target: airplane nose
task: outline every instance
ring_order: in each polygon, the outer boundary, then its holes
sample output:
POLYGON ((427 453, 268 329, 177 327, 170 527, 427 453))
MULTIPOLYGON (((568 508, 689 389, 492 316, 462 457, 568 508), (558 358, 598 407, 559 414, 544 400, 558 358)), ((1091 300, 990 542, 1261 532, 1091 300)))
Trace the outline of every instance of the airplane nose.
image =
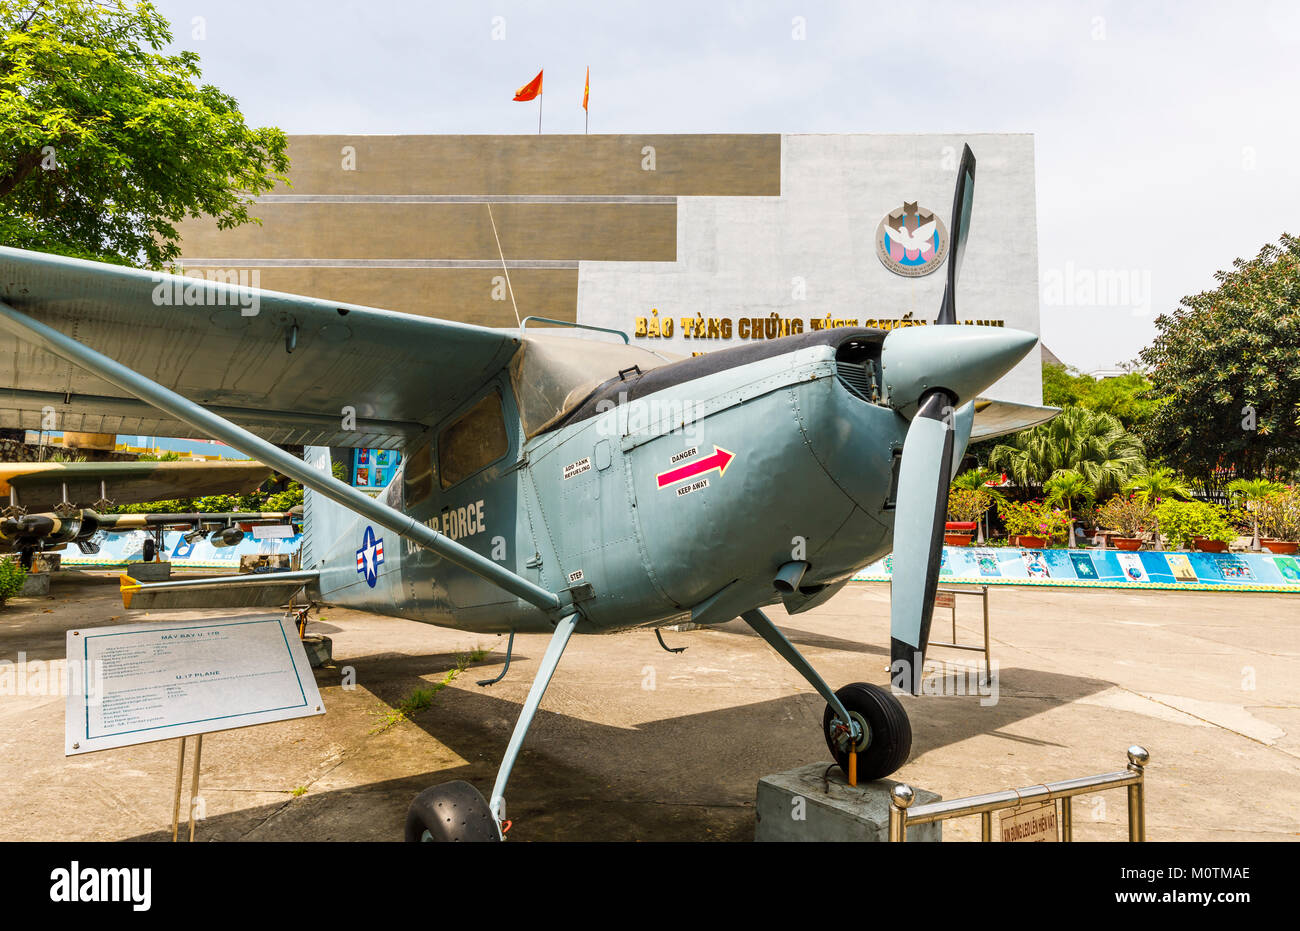
POLYGON ((941 388, 956 396, 956 407, 965 404, 994 383, 1026 356, 1039 340, 1033 333, 1008 328, 970 325, 928 326, 892 330, 883 341, 881 363, 888 404, 906 417, 914 415, 923 393, 941 388))

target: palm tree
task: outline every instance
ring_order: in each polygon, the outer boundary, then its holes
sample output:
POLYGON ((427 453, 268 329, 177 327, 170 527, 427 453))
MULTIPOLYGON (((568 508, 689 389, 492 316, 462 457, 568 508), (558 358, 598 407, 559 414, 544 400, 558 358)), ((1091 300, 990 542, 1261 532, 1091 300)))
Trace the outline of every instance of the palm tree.
MULTIPOLYGON (((1191 488, 1169 467, 1155 467, 1133 477, 1124 486, 1124 490, 1130 492, 1141 502, 1154 507, 1161 499, 1172 498, 1187 499, 1191 497, 1191 488)), ((1162 549, 1158 517, 1154 521, 1153 531, 1156 550, 1162 549)))
POLYGON ((1124 490, 1132 493, 1145 504, 1153 504, 1164 498, 1172 498, 1187 499, 1191 497, 1191 488, 1169 467, 1155 467, 1132 477, 1124 486, 1124 490))
POLYGON ((1251 549, 1256 551, 1260 549, 1257 509, 1258 502, 1270 494, 1283 490, 1285 486, 1280 483, 1261 478, 1249 479, 1242 478, 1231 481, 1227 487, 1230 497, 1242 500, 1246 508, 1252 515, 1252 530, 1251 549))
POLYGON ((1009 443, 996 446, 990 455, 989 463, 993 468, 1005 471, 1017 485, 1029 487, 1042 486, 1058 471, 1071 470, 1079 473, 1093 489, 1097 498, 1106 498, 1118 492, 1126 481, 1144 470, 1144 457, 1141 442, 1134 436, 1125 431, 1120 421, 1112 415, 1079 407, 1067 407, 1053 420, 1014 435, 1009 443))
POLYGON ((1054 473, 1044 484, 1045 500, 1047 504, 1062 507, 1070 518, 1070 522, 1067 548, 1075 548, 1074 523, 1075 519, 1074 508, 1075 503, 1093 500, 1095 496, 1095 490, 1082 473, 1074 469, 1061 469, 1054 473))
MULTIPOLYGON (((1000 474, 981 466, 977 466, 958 475, 951 483, 951 487, 962 490, 981 491, 985 492, 993 502, 1004 500, 1004 496, 1000 490, 986 483, 1000 478, 1000 474)), ((977 523, 977 543, 981 544, 985 543, 985 527, 987 516, 987 511, 977 523)))

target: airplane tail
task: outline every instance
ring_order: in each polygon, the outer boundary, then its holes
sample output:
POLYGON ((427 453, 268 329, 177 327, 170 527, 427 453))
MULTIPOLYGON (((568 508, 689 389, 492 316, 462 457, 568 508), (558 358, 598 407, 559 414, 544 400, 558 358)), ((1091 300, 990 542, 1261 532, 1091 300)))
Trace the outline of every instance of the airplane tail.
MULTIPOLYGON (((304 488, 303 529, 300 566, 305 570, 316 569, 325 558, 330 544, 342 537, 355 517, 353 512, 309 488, 304 488)), ((304 459, 307 464, 331 475, 332 466, 331 451, 329 447, 307 446, 304 450, 304 459)))

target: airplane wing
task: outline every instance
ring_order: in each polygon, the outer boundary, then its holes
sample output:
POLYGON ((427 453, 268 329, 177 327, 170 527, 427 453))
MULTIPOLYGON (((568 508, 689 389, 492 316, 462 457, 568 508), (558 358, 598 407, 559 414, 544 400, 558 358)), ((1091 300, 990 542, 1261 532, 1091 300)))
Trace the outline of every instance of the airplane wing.
MULTIPOLYGON (((519 342, 515 333, 442 320, 0 246, 0 301, 78 340, 268 440, 280 444, 400 448, 477 389, 511 358, 519 342)), ((58 430, 186 437, 201 436, 194 428, 125 393, 83 369, 5 333, 0 338, 0 428, 47 429, 52 409, 58 430)))
POLYGON ((300 510, 283 512, 234 512, 147 514, 96 514, 95 519, 97 529, 110 533, 119 533, 132 530, 147 529, 189 529, 197 526, 207 530, 217 527, 233 526, 243 528, 273 524, 302 524, 302 514, 300 510))
MULTIPOLYGON (((138 461, 134 462, 82 462, 0 463, 0 496, 7 498, 13 488, 19 504, 30 512, 52 511, 64 500, 77 507, 91 507, 104 496, 119 505, 179 498, 189 498, 220 494, 245 494, 254 491, 272 472, 266 465, 253 461, 197 462, 192 461, 138 461)), ((7 392, 0 391, 0 407, 7 405, 7 392)))
POLYGON ((1029 405, 1012 402, 983 399, 976 399, 974 423, 970 438, 971 442, 993 438, 1026 429, 1048 421, 1060 413, 1060 408, 1029 405))

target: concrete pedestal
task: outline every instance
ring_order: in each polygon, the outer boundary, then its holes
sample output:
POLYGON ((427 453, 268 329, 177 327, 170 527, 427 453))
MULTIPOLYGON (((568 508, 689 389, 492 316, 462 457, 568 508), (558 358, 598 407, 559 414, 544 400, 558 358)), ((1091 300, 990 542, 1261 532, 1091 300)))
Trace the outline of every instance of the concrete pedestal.
POLYGON ((51 577, 49 572, 39 572, 29 571, 24 579, 22 587, 18 594, 22 597, 44 596, 49 594, 51 577))
POLYGON ((127 571, 128 576, 140 582, 151 582, 166 581, 170 579, 171 571, 171 562, 137 562, 128 564, 127 571))
POLYGON ((312 668, 316 668, 329 664, 332 659, 332 642, 329 637, 322 635, 309 635, 302 637, 302 644, 307 657, 312 668))
MULTIPOLYGON (((890 792, 897 782, 885 779, 850 787, 839 768, 826 761, 761 778, 757 784, 755 841, 828 841, 887 842, 889 837, 890 792)), ((941 822, 909 827, 907 842, 941 841, 941 822)), ((916 806, 940 800, 941 795, 913 786, 916 806)))

